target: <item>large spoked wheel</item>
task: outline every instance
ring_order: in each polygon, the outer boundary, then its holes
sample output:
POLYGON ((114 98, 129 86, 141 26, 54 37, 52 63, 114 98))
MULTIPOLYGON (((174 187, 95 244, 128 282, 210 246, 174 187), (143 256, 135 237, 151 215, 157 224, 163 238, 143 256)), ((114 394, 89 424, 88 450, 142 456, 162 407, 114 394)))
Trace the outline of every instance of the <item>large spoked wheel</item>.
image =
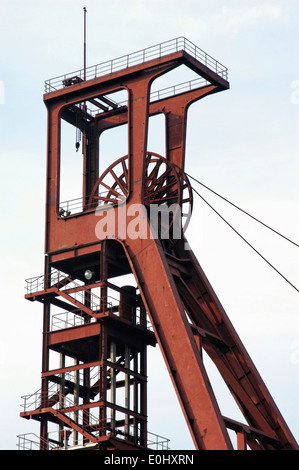
POLYGON ((190 219, 192 214, 193 206, 193 200, 192 187, 189 180, 187 176, 181 168, 174 164, 173 166, 178 175, 180 181, 181 193, 181 202, 180 200, 181 211, 182 227, 184 232, 185 232, 189 224, 190 219))
MULTIPOLYGON (((186 230, 188 224, 191 216, 193 202, 192 193, 192 189, 188 179, 182 169, 171 163, 166 159, 157 154, 148 152, 146 156, 146 169, 144 196, 144 202, 150 212, 154 208, 158 209, 159 213, 158 236, 162 239, 167 239, 174 240, 178 233, 177 225, 178 217, 180 222, 180 230, 186 230), (168 222, 163 215, 164 213, 169 216, 168 222)), ((98 180, 94 187, 90 197, 90 207, 96 207, 113 206, 125 202, 128 196, 129 191, 128 187, 129 181, 128 156, 123 156, 107 168, 98 180)))

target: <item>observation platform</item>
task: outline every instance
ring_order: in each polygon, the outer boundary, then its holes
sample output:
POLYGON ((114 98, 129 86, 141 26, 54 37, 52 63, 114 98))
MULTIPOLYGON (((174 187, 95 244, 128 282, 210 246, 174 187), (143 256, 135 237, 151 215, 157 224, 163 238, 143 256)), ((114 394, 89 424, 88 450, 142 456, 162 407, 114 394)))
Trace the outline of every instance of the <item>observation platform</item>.
POLYGON ((111 75, 126 70, 131 73, 133 72, 135 67, 144 64, 147 68, 150 63, 161 59, 165 60, 167 57, 171 58, 175 54, 180 54, 190 60, 188 66, 195 68, 203 78, 226 88, 229 88, 228 79, 228 69, 221 63, 184 37, 177 37, 177 38, 148 47, 120 57, 69 73, 52 78, 45 81, 45 93, 49 93, 73 86, 80 86, 83 82, 102 77, 111 75))

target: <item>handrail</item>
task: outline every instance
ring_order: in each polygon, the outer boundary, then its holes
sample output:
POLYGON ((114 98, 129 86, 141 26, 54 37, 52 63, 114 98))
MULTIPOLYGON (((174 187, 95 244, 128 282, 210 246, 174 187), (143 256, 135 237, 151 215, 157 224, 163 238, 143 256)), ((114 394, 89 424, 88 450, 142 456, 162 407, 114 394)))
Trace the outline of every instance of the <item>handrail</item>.
MULTIPOLYGON (((100 436, 100 432, 104 431, 119 438, 133 438, 135 433, 135 429, 134 425, 128 425, 127 431, 122 431, 123 424, 119 424, 112 418, 108 423, 106 418, 100 419, 92 414, 89 409, 89 412, 85 414, 83 411, 82 418, 82 423, 78 424, 82 428, 82 432, 86 430, 100 436)), ((169 449, 169 439, 147 431, 147 447, 158 450, 159 449, 166 450, 164 449, 169 449)), ((57 403, 58 407, 56 410, 66 415, 73 412, 72 408, 77 405, 68 397, 60 393, 60 401, 57 403)), ((41 407, 44 397, 45 402, 52 400, 43 392, 37 392, 28 397, 32 397, 34 394, 36 398, 34 403, 39 405, 41 407)), ((30 440, 28 441, 32 443, 29 450, 32 450, 33 444, 38 445, 30 440)), ((25 403, 24 407, 24 411, 29 411, 25 403)), ((137 441, 139 441, 141 437, 136 437, 137 441)), ((19 439, 25 436, 19 435, 19 439)), ((23 450, 27 449, 24 445, 23 450)), ((32 406, 32 401, 29 405, 32 406)), ((47 406, 46 402, 44 406, 47 406)))
POLYGON ((43 275, 39 275, 25 280, 26 284, 26 294, 30 294, 34 292, 38 292, 47 288, 53 287, 54 285, 67 280, 68 276, 60 271, 52 269, 50 274, 43 275))
MULTIPOLYGON (((62 287, 58 284, 62 284, 68 280, 68 276, 64 274, 57 270, 53 269, 51 273, 43 276, 39 276, 28 279, 25 280, 26 284, 26 290, 27 294, 36 293, 43 290, 55 287, 60 287, 60 291, 64 292, 74 299, 74 301, 78 302, 84 305, 85 301, 84 293, 84 285, 79 284, 72 280, 69 281, 67 286, 62 285, 62 287)), ((88 307, 91 311, 95 312, 100 310, 101 302, 101 298, 95 294, 89 291, 89 302, 88 307)))
MULTIPOLYGON (((57 430, 49 433, 50 439, 45 439, 33 433, 22 434, 17 436, 18 440, 17 446, 18 450, 40 450, 41 443, 43 443, 46 450, 57 450, 62 449, 66 450, 69 448, 73 449, 77 447, 80 448, 89 444, 83 440, 74 445, 70 444, 65 438, 63 441, 62 447, 58 446, 61 436, 65 431, 57 430)), ((162 436, 147 431, 147 448, 154 450, 169 450, 169 446, 170 440, 162 436)), ((105 426, 106 432, 111 433, 111 423, 105 426)))
MULTIPOLYGON (((74 311, 66 311, 58 313, 53 315, 51 319, 50 331, 56 331, 62 329, 66 329, 76 327, 84 324, 86 316, 85 312, 76 310, 74 311)), ((90 321, 95 321, 95 319, 91 317, 90 321)))
POLYGON ((19 435, 17 436, 18 440, 18 445, 17 443, 18 450, 34 450, 36 447, 39 451, 41 443, 43 443, 46 449, 53 449, 57 447, 55 444, 48 440, 36 435, 35 433, 27 433, 25 434, 19 435), (29 439, 29 436, 33 436, 31 437, 29 439))
POLYGON ((111 74, 115 72, 147 62, 151 60, 161 58, 169 54, 183 50, 199 61, 222 78, 227 79, 228 71, 225 66, 184 37, 179 37, 147 48, 98 64, 66 74, 49 79, 45 81, 45 92, 48 93, 63 88, 67 80, 70 80, 75 77, 78 83, 83 81, 85 76, 86 81, 87 80, 111 74))
MULTIPOLYGON (((68 295, 83 305, 85 301, 84 293, 85 289, 85 285, 77 282, 71 279, 64 273, 53 268, 50 274, 36 276, 25 280, 26 284, 25 288, 27 295, 40 292, 54 287, 58 287, 60 291, 68 295)), ((109 311, 114 314, 118 315, 117 307, 119 306, 119 300, 110 295, 100 297, 89 290, 89 303, 87 307, 93 312, 104 313, 109 311)), ((76 313, 72 312, 63 312, 56 314, 52 317, 51 330, 73 327, 82 324, 85 315, 81 312, 76 310, 76 313), (60 319, 62 318, 61 322, 65 325, 59 328, 60 319), (82 315, 82 322, 80 319, 82 315)), ((136 306, 136 310, 135 325, 141 325, 139 310, 139 306, 136 306)), ((147 319, 146 326, 147 329, 152 330, 152 325, 147 319)))
MULTIPOLYGON (((79 296, 81 302, 79 303, 84 304, 84 300, 83 291, 85 286, 77 283, 73 280, 69 279, 68 275, 65 274, 53 268, 50 274, 42 275, 31 278, 25 280, 26 284, 26 293, 30 294, 41 291, 57 286, 61 283, 60 290, 68 294, 73 296, 76 301, 79 296)), ((101 298, 96 295, 96 294, 89 292, 90 296, 90 303, 88 306, 91 310, 95 311, 100 309, 101 302, 101 298)))
POLYGON ((147 431, 147 447, 152 449, 155 450, 169 450, 169 447, 170 439, 164 437, 147 431), (151 438, 149 437, 152 436, 151 438))
POLYGON ((198 78, 191 80, 172 85, 162 89, 155 91, 151 92, 150 97, 150 102, 154 102, 159 100, 164 99, 180 94, 197 89, 197 88, 201 88, 210 84, 209 80, 202 78, 198 78))
MULTIPOLYGON (((76 309, 73 311, 64 311, 53 315, 51 319, 50 331, 71 328, 84 324, 86 317, 86 313, 81 310, 76 309)), ((103 313, 109 312, 114 313, 115 308, 119 306, 112 302, 116 300, 111 296, 104 296, 100 297, 96 296, 97 299, 100 299, 100 303, 96 305, 104 312, 100 312, 103 313), (104 308, 100 308, 103 304, 104 308)), ((95 319, 91 317, 90 321, 95 321, 95 319)), ((95 295, 91 293, 91 296, 95 295)))
MULTIPOLYGON (((73 311, 65 311, 54 314, 51 319, 50 331, 55 331, 63 329, 73 328, 84 324, 86 315, 82 310, 77 309, 73 311)), ((119 316, 119 304, 116 304, 108 299, 114 299, 109 295, 101 298, 103 305, 104 303, 105 309, 104 314, 108 312, 117 316, 119 316)), ((146 318, 146 324, 142 325, 140 314, 140 307, 136 306, 135 321, 136 325, 144 326, 148 330, 153 331, 152 325, 150 321, 146 318)), ((91 318, 91 321, 95 321, 95 319, 91 318)))
MULTIPOLYGON (((35 410, 41 408, 42 406, 54 408, 50 403, 54 395, 49 396, 48 392, 44 392, 40 390, 30 395, 22 396, 23 400, 24 400, 23 407, 24 412, 35 410)), ((63 403, 63 407, 59 407, 59 402, 57 402, 58 407, 57 409, 62 412, 66 412, 64 410, 76 406, 75 402, 65 395, 57 391, 60 397, 61 403, 63 403)), ((89 425, 94 424, 94 425, 98 423, 98 419, 93 415, 89 412, 89 419, 88 423, 84 416, 83 419, 83 425, 89 425)))
MULTIPOLYGON (((95 209, 103 204, 104 203, 100 200, 93 201, 89 202, 87 206, 85 208, 85 198, 81 196, 70 200, 60 202, 59 207, 59 213, 60 217, 64 218, 81 212, 86 209, 88 210, 95 209)), ((106 197, 109 191, 108 190, 100 193, 99 196, 106 197)))

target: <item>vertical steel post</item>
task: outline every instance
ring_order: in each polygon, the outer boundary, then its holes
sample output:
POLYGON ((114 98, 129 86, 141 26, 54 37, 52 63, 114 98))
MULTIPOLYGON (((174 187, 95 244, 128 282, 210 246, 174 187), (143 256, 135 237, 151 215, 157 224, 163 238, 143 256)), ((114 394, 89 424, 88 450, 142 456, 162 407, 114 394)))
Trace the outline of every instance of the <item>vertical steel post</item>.
MULTIPOLYGON (((130 409, 130 375, 129 373, 125 373, 125 408, 130 409)), ((130 369, 130 349, 128 345, 125 345, 125 368, 130 369)), ((125 414, 125 435, 129 437, 130 433, 130 416, 129 412, 125 414)))
MULTIPOLYGON (((110 378, 111 382, 110 387, 110 391, 111 395, 110 400, 113 405, 116 403, 116 371, 114 365, 115 367, 116 359, 116 346, 115 342, 111 340, 110 347, 110 358, 111 362, 113 365, 110 370, 110 378)), ((113 406, 111 409, 111 427, 113 435, 114 435, 116 430, 115 427, 115 416, 116 412, 113 406)))

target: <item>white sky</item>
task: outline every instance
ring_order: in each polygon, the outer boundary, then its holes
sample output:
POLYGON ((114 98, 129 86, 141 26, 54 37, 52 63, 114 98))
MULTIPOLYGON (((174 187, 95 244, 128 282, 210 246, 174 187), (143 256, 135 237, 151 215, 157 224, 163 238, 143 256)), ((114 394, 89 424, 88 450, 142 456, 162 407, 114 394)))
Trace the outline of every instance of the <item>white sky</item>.
MULTIPOLYGON (((189 112, 186 171, 264 222, 298 243, 299 176, 298 165, 299 100, 298 33, 299 3, 295 0, 184 0, 136 0, 82 1, 74 0, 45 1, 3 0, 0 5, 1 38, 0 71, 1 242, 1 276, 2 296, 0 344, 0 449, 16 449, 16 435, 31 432, 39 433, 38 423, 19 419, 21 396, 40 389, 42 306, 24 301, 24 279, 43 273, 45 172, 46 156, 46 111, 42 100, 44 79, 83 68, 83 7, 87 7, 87 65, 93 65, 183 35, 229 68, 230 90, 208 97, 192 106, 189 112)), ((243 342, 295 437, 299 439, 298 385, 299 349, 298 293, 281 278, 247 246, 195 195, 194 211, 187 238, 243 342)), ((193 447, 163 364, 155 351, 149 366, 149 431, 171 438, 171 448, 186 449, 193 447)), ((196 185, 195 186, 243 236, 299 289, 298 248, 272 234, 196 185)), ((225 393, 221 391, 221 411, 232 418, 236 415, 225 393)))

